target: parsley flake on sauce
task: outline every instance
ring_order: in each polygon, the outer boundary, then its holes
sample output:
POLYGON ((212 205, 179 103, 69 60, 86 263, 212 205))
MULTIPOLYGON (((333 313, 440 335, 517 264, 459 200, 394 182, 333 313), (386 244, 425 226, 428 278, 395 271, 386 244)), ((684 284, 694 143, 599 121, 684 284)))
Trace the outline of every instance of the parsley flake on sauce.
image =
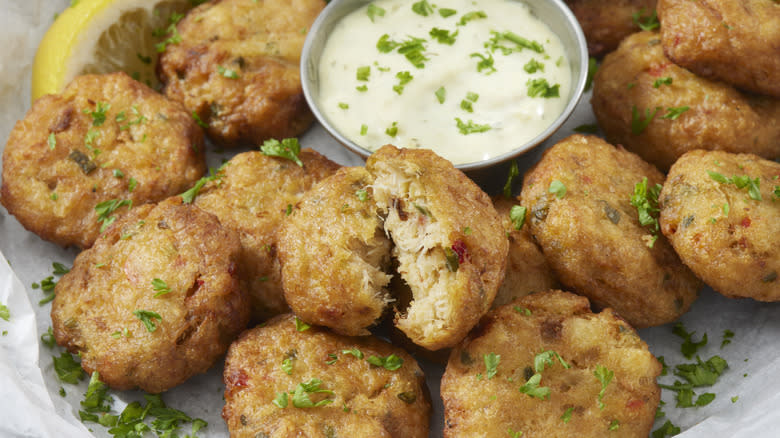
POLYGON ((453 9, 447 8, 439 8, 439 13, 441 17, 446 18, 457 14, 457 11, 453 9))
POLYGON ((441 29, 434 27, 429 33, 430 36, 441 44, 452 45, 456 42, 456 37, 460 31, 456 31, 451 34, 449 30, 441 29))
POLYGON ((10 312, 9 308, 5 305, 1 303, 0 304, 0 319, 2 319, 6 321, 10 321, 10 312))
POLYGON ((375 22, 375 17, 382 17, 384 16, 386 12, 384 8, 379 7, 372 3, 370 4, 369 4, 366 11, 367 15, 372 22, 375 22))
POLYGON ((412 10, 417 14, 423 16, 427 16, 433 13, 433 7, 429 4, 427 0, 422 0, 412 4, 412 10))
POLYGON ((470 120, 464 123, 461 119, 456 117, 455 120, 460 133, 464 135, 467 135, 475 133, 480 133, 488 131, 492 128, 489 124, 477 124, 470 120))
POLYGON ((435 95, 439 103, 442 104, 445 102, 446 96, 446 90, 442 85, 435 93, 435 95))
POLYGON ((551 86, 545 78, 536 78, 534 79, 529 79, 526 84, 528 88, 527 93, 528 96, 533 98, 537 97, 546 98, 556 98, 560 97, 560 84, 556 84, 551 86))

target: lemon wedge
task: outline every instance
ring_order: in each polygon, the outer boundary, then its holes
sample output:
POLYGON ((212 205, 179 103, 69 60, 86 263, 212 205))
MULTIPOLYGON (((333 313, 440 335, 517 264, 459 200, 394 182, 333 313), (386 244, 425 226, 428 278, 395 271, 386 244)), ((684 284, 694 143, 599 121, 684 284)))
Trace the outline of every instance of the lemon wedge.
POLYGON ((124 71, 136 79, 154 88, 158 86, 155 73, 158 51, 167 42, 176 42, 175 22, 191 7, 204 1, 192 0, 78 0, 59 15, 44 36, 36 52, 32 70, 32 100, 50 93, 59 93, 76 76, 83 74, 124 71))

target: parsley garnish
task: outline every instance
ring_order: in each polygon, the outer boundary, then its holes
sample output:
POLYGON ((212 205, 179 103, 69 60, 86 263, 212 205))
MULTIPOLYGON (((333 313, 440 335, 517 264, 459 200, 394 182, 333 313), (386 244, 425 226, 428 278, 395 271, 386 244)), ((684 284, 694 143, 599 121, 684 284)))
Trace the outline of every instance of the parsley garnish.
POLYGON ((602 400, 605 394, 607 386, 611 381, 614 376, 614 372, 601 365, 597 365, 594 374, 601 384, 601 389, 598 395, 598 404, 600 409, 604 409, 605 405, 602 400))
POLYGON ((427 0, 422 0, 417 2, 412 5, 412 10, 417 14, 423 16, 427 16, 433 13, 433 9, 427 0))
POLYGON ((560 96, 559 90, 560 88, 560 84, 556 84, 551 86, 545 78, 538 78, 534 79, 529 79, 526 84, 528 88, 527 93, 529 97, 555 98, 560 96))
POLYGON ((286 138, 280 142, 275 139, 266 140, 260 149, 262 153, 268 156, 274 156, 288 159, 303 167, 303 162, 299 159, 300 149, 301 147, 297 138, 286 138))
MULTIPOLYGON (((136 119, 130 121, 126 124, 120 126, 120 132, 128 129, 134 125, 139 125, 143 123, 148 120, 144 115, 140 114, 137 108, 137 105, 133 105, 131 108, 131 112, 136 116, 136 119)), ((123 121, 127 118, 124 116, 124 112, 121 113, 122 117, 121 120, 123 121)), ((118 118, 117 121, 121 121, 118 118)), ((119 118, 119 115, 116 116, 119 118)))
POLYGON ((552 366, 554 363, 554 359, 557 359, 560 363, 565 369, 569 369, 570 366, 557 352, 550 350, 544 351, 536 355, 534 359, 534 368, 537 373, 543 372, 546 366, 552 366))
POLYGON ((492 37, 489 41, 484 44, 484 47, 488 48, 492 53, 499 49, 500 49, 504 55, 508 55, 514 52, 518 52, 524 49, 528 49, 540 54, 545 52, 543 45, 537 41, 529 40, 512 32, 504 32, 500 33, 495 31, 491 31, 492 37), (514 43, 516 47, 507 47, 499 43, 504 40, 514 43))
POLYGON ((472 120, 468 120, 465 124, 461 119, 456 117, 455 120, 460 133, 464 135, 467 135, 475 133, 480 133, 485 132, 491 129, 491 126, 488 124, 475 124, 472 120))
POLYGON ((683 339, 683 342, 681 346, 681 352, 686 358, 691 359, 698 349, 706 345, 707 343, 707 335, 705 332, 704 334, 699 342, 695 342, 691 339, 696 332, 688 332, 684 327, 682 323, 678 321, 673 328, 673 333, 683 339))
POLYGON ((446 90, 442 85, 435 93, 435 95, 440 104, 444 104, 446 97, 446 90))
POLYGON ((466 24, 470 21, 477 19, 483 19, 488 17, 484 11, 473 11, 467 13, 462 16, 458 24, 462 26, 466 24))
POLYGON ((611 421, 609 427, 607 428, 611 431, 614 431, 619 429, 619 424, 620 424, 618 420, 615 419, 611 421))
POLYGON ((659 229, 658 214, 660 210, 658 206, 658 197, 662 188, 661 184, 656 184, 655 186, 648 188, 648 179, 645 177, 642 182, 635 184, 634 193, 631 198, 631 205, 637 208, 638 214, 638 219, 641 225, 650 228, 653 238, 647 245, 652 248, 658 236, 659 229))
POLYGON ((413 78, 409 71, 404 71, 396 73, 396 78, 399 79, 399 84, 393 86, 393 90, 398 94, 402 94, 405 85, 410 82, 413 78))
POLYGON ((588 66, 588 72, 586 78, 585 91, 589 91, 592 88, 593 80, 598 69, 598 65, 596 59, 590 56, 588 66))
POLYGON ((144 310, 134 310, 133 313, 144 325, 148 332, 153 333, 157 328, 154 319, 162 321, 162 317, 157 313, 152 311, 144 310))
POLYGON ((562 199, 565 195, 567 191, 565 184, 559 180, 553 180, 550 184, 549 189, 548 187, 548 192, 554 194, 558 199, 562 199))
POLYGON ((54 337, 52 327, 50 326, 47 331, 46 333, 42 334, 40 338, 42 343, 49 348, 53 348, 56 342, 56 341, 54 337))
POLYGON ((526 383, 518 389, 519 391, 532 397, 538 398, 543 400, 549 398, 551 391, 549 387, 538 387, 541 379, 541 374, 537 373, 528 379, 526 383))
POLYGON ((689 110, 689 106, 683 106, 679 107, 671 107, 667 108, 667 113, 660 118, 664 119, 675 120, 683 113, 689 110))
POLYGON ((388 136, 393 137, 397 136, 398 130, 397 121, 394 121, 391 126, 386 129, 385 132, 388 136))
POLYGON ((657 13, 654 9, 652 13, 649 17, 641 17, 645 12, 644 7, 638 12, 634 12, 632 15, 632 20, 638 27, 644 31, 650 31, 660 27, 660 24, 657 17, 657 13))
POLYGON ((95 206, 95 210, 98 216, 98 222, 102 223, 100 230, 101 233, 116 220, 116 216, 112 215, 116 210, 127 205, 128 209, 132 207, 132 200, 127 199, 123 200, 115 199, 104 201, 99 203, 95 206))
POLYGON ((372 3, 370 4, 369 4, 366 11, 369 18, 372 22, 375 22, 375 17, 380 16, 378 17, 382 17, 384 16, 386 12, 384 8, 379 7, 372 3))
POLYGON ((60 357, 53 356, 54 369, 60 381, 67 383, 76 384, 85 378, 85 374, 79 363, 75 361, 73 356, 67 352, 63 352, 60 357))
POLYGON ((192 117, 196 123, 196 124, 202 128, 208 128, 208 124, 203 121, 198 114, 194 111, 191 112, 192 117))
POLYGON ((447 8, 440 8, 439 10, 439 14, 444 18, 457 14, 457 11, 453 9, 447 8))
POLYGON ((598 125, 596 124, 585 124, 575 127, 573 130, 578 133, 593 134, 597 133, 599 129, 598 125))
POLYGON ((371 70, 371 66, 362 66, 357 68, 356 73, 356 79, 360 81, 369 81, 370 74, 371 70))
POLYGON ((760 201, 762 200, 762 196, 760 192, 760 179, 758 178, 752 179, 746 175, 739 176, 735 175, 731 178, 726 177, 720 173, 708 170, 707 172, 711 178, 717 182, 724 184, 734 184, 739 189, 747 188, 749 196, 752 200, 760 201))
POLYGON ((311 326, 298 318, 299 317, 295 317, 295 325, 296 329, 298 332, 302 332, 307 330, 311 328, 311 326))
POLYGON ((4 319, 6 321, 10 321, 10 312, 9 308, 5 305, 1 303, 0 304, 0 319, 4 319))
POLYGON ((544 72, 545 68, 544 64, 532 58, 524 65, 524 69, 527 73, 532 74, 537 72, 538 71, 544 72))
POLYGON ((636 106, 632 104, 632 116, 631 129, 633 134, 638 135, 642 133, 652 121, 656 114, 662 107, 656 107, 651 114, 650 109, 645 109, 644 119, 642 119, 636 106))
POLYGON ((286 358, 282 361, 281 368, 287 375, 291 375, 292 374, 293 364, 293 360, 291 357, 287 357, 289 358, 286 358))
POLYGON ((510 214, 510 219, 512 223, 515 230, 520 230, 524 224, 527 212, 527 207, 518 205, 516 205, 511 207, 510 214))
POLYGON ((477 71, 481 72, 484 70, 489 70, 484 74, 488 75, 493 73, 497 71, 494 66, 494 59, 492 55, 488 51, 487 57, 479 53, 474 52, 469 56, 473 58, 477 57, 481 59, 477 64, 477 71))
POLYGON ((364 355, 360 350, 356 348, 351 348, 353 349, 345 349, 340 352, 343 354, 348 354, 353 356, 357 358, 358 359, 363 359, 364 355))
POLYGON ((360 133, 361 136, 365 136, 367 134, 368 128, 366 124, 362 124, 361 126, 360 133))
POLYGON ((368 197, 368 192, 364 189, 360 189, 355 192, 355 194, 361 202, 363 202, 367 201, 368 197))
POLYGON ((100 380, 98 371, 94 371, 91 376, 88 388, 85 394, 85 399, 79 403, 85 409, 79 412, 82 421, 86 421, 101 422, 95 412, 105 413, 109 412, 114 399, 107 395, 108 387, 100 380))
POLYGON ((453 45, 459 32, 458 30, 451 34, 449 30, 441 29, 435 27, 428 33, 433 39, 437 40, 440 44, 453 45))
POLYGON ((170 287, 168 286, 166 282, 158 278, 154 278, 151 282, 153 289, 156 293, 154 296, 155 298, 166 294, 170 293, 171 291, 170 287))
POLYGON ((226 78, 233 79, 237 79, 240 77, 238 73, 234 70, 226 68, 220 65, 219 64, 216 68, 218 73, 224 77, 226 78))
POLYGON ((166 35, 171 35, 160 43, 155 44, 155 48, 158 53, 164 52, 168 44, 176 44, 182 41, 181 37, 178 32, 176 25, 185 15, 174 12, 169 19, 170 23, 168 27, 165 30, 157 29, 153 32, 153 35, 159 37, 166 35))
POLYGON ((507 179, 503 188, 503 194, 507 199, 511 199, 512 195, 512 187, 514 182, 519 176, 519 169, 516 160, 512 160, 510 166, 509 173, 507 179))
POLYGON ((403 359, 395 354, 392 354, 386 357, 380 357, 372 355, 365 360, 371 364, 378 367, 382 367, 388 370, 393 371, 399 369, 403 363, 403 359))
POLYGON ((673 79, 670 77, 663 77, 656 79, 653 84, 653 88, 658 88, 662 85, 670 85, 673 83, 673 79))
POLYGON ((339 108, 344 109, 344 110, 349 109, 349 104, 342 102, 341 102, 338 104, 339 108))
POLYGON ((56 138, 54 132, 50 133, 47 139, 47 143, 50 150, 54 150, 56 146, 56 138))
POLYGON ((91 115, 93 120, 92 123, 93 126, 101 126, 105 121, 107 112, 110 108, 110 104, 106 102, 102 102, 98 101, 96 104, 96 109, 92 111, 88 109, 84 109, 83 112, 91 115))
POLYGON ((663 438, 669 436, 673 436, 679 434, 681 430, 680 428, 672 424, 668 419, 660 428, 652 432, 652 438, 663 438))
POLYGON ((277 393, 275 398, 272 402, 273 404, 282 409, 286 408, 288 405, 288 393, 286 392, 280 392, 282 393, 277 393))
POLYGON ((725 347, 726 345, 730 344, 734 336, 734 332, 730 330, 726 329, 723 333, 723 338, 722 342, 720 346, 721 349, 725 347))
POLYGON ((569 407, 560 418, 565 424, 569 422, 571 420, 573 411, 574 409, 573 407, 569 407))
POLYGON ((293 406, 297 408, 307 408, 323 406, 332 403, 334 400, 326 398, 315 403, 311 401, 308 394, 313 393, 324 393, 330 395, 334 394, 332 391, 320 388, 322 381, 318 379, 311 379, 307 382, 299 383, 293 394, 293 406))
POLYGON ((492 352, 483 356, 486 369, 486 376, 488 380, 492 379, 497 373, 497 367, 500 361, 501 356, 492 352))
POLYGON ((390 40, 388 34, 382 35, 377 43, 377 49, 383 53, 388 53, 396 49, 398 53, 404 55, 411 64, 418 68, 424 68, 424 62, 430 59, 423 54, 426 49, 424 43, 426 42, 423 38, 410 37, 401 43, 390 40))

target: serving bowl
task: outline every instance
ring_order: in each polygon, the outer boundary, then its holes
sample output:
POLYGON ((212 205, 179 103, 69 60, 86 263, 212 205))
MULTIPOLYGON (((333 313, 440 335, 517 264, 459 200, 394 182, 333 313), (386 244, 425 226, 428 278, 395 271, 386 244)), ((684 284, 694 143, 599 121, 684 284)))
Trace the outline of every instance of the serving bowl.
MULTIPOLYGON (((536 0, 532 1, 516 0, 529 8, 532 15, 544 22, 560 39, 569 62, 571 77, 570 86, 567 90, 561 89, 560 94, 567 102, 563 110, 546 129, 531 139, 502 154, 478 161, 456 164, 456 167, 468 173, 480 173, 487 169, 509 161, 541 144, 561 127, 573 112, 581 97, 585 87, 588 68, 588 53, 584 35, 575 17, 562 0, 536 0)), ((343 18, 357 9, 371 2, 370 0, 332 0, 310 28, 303 48, 301 62, 301 80, 305 97, 315 117, 328 133, 343 146, 365 159, 372 151, 352 141, 332 123, 323 109, 320 98, 320 80, 319 67, 324 48, 333 29, 343 18)), ((382 111, 382 107, 375 110, 382 111)))

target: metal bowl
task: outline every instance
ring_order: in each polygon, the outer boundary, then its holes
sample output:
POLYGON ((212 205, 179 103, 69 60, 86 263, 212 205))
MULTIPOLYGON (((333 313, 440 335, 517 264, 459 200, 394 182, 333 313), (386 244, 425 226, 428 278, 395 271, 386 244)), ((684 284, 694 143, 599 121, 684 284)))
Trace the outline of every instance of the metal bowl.
MULTIPOLYGON (((562 0, 516 0, 527 5, 532 14, 548 25, 560 38, 570 62, 572 82, 567 96, 568 102, 564 110, 548 128, 531 140, 508 152, 485 160, 456 165, 455 167, 467 172, 480 171, 508 161, 530 150, 543 142, 562 126, 569 117, 578 103, 584 90, 588 71, 588 53, 584 35, 576 18, 562 0)), ((372 2, 370 0, 332 0, 315 21, 309 31, 303 48, 301 62, 301 79, 305 97, 314 115, 327 132, 348 149, 364 158, 368 157, 373 152, 348 139, 332 125, 319 106, 319 67, 321 55, 331 32, 341 19, 358 8, 372 2)))

